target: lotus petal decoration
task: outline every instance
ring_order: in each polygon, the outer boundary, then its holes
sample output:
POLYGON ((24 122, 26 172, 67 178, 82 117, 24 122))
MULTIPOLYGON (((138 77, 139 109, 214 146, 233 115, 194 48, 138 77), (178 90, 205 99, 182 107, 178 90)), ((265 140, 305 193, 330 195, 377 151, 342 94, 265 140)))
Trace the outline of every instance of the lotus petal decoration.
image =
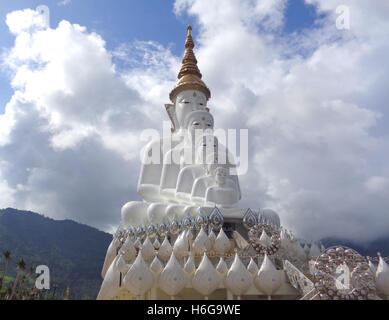
POLYGON ((226 275, 228 271, 228 267, 223 257, 221 257, 216 267, 217 272, 221 275, 224 276, 226 275))
POLYGON ((213 247, 216 239, 216 236, 214 232, 212 231, 211 231, 208 236, 209 239, 211 244, 211 248, 213 247))
POLYGON ((191 255, 190 255, 184 266, 184 271, 189 275, 193 274, 194 273, 196 269, 193 256, 191 255))
POLYGON ((193 239, 193 234, 191 229, 188 229, 186 232, 186 236, 188 240, 189 241, 193 239))
POLYGON ((118 250, 121 246, 121 243, 118 238, 114 238, 111 242, 107 250, 107 251, 101 274, 103 279, 104 279, 106 273, 108 269, 114 260, 117 255, 118 251, 118 250))
POLYGON ((123 256, 124 260, 128 263, 132 263, 136 257, 136 254, 137 252, 133 243, 130 238, 128 236, 125 242, 122 247, 121 246, 120 252, 123 256))
POLYGON ((147 265, 142 256, 142 249, 138 254, 138 255, 135 261, 125 276, 123 282, 123 286, 127 288, 131 294, 138 296, 142 295, 146 292, 152 287, 153 283, 153 275, 149 269, 148 265, 147 265))
POLYGON ((146 238, 142 246, 142 255, 144 260, 148 262, 151 262, 155 256, 155 249, 152 243, 151 242, 149 237, 146 237, 146 238))
POLYGON ((155 257, 151 264, 150 265, 150 270, 155 274, 159 274, 163 269, 163 265, 156 255, 155 257))
POLYGON ((125 261, 123 265, 123 259, 121 255, 117 255, 114 260, 109 267, 107 271, 98 295, 97 300, 109 300, 114 299, 117 295, 120 288, 120 271, 124 269, 125 261))
POLYGON ((126 274, 130 267, 130 265, 126 263, 125 259, 124 259, 122 254, 120 254, 119 256, 118 254, 118 259, 115 260, 115 266, 119 272, 120 272, 124 275, 126 274))
POLYGON ((235 258, 227 274, 225 281, 225 285, 234 295, 240 296, 244 294, 248 290, 252 283, 252 277, 251 275, 243 264, 236 252, 235 258))
POLYGON ((172 253, 170 258, 167 264, 163 270, 159 278, 159 285, 162 290, 170 296, 176 296, 186 285, 187 281, 187 277, 180 264, 177 260, 174 253, 172 253))
POLYGON ((135 242, 134 241, 134 246, 136 249, 140 249, 142 247, 142 243, 141 243, 140 239, 137 238, 135 242))
POLYGON ((187 230, 183 230, 185 231, 181 232, 175 243, 173 247, 173 251, 175 255, 178 259, 181 259, 187 256, 188 255, 189 243, 187 238, 186 233, 187 230))
POLYGON ((222 255, 229 251, 231 247, 231 243, 227 236, 226 235, 223 229, 221 228, 217 237, 214 244, 213 248, 215 252, 221 255, 222 255))
POLYGON ((254 258, 250 258, 250 261, 248 266, 247 269, 249 272, 253 277, 256 276, 259 270, 258 266, 257 265, 253 259, 254 258))
POLYGON ((282 284, 282 280, 278 272, 271 261, 265 253, 265 256, 261 267, 257 275, 254 279, 254 284, 257 289, 263 291, 266 295, 270 296, 278 290, 282 284))
POLYGON ((166 235, 158 251, 158 258, 162 260, 163 261, 168 261, 172 253, 172 247, 166 235))
POLYGON ((219 287, 220 279, 218 273, 205 253, 204 254, 202 260, 199 266, 196 271, 192 280, 192 284, 193 288, 204 296, 208 296, 212 293, 219 287))
POLYGON ((192 245, 192 247, 195 253, 201 255, 199 254, 203 254, 205 250, 209 251, 211 248, 211 243, 207 235, 204 230, 204 228, 201 228, 200 231, 194 241, 192 245))

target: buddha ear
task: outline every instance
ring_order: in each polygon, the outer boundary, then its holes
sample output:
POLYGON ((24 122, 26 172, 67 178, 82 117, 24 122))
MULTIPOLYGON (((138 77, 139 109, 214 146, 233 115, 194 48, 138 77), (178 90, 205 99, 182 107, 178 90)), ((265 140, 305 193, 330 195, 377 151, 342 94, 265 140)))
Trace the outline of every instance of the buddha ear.
POLYGON ((165 104, 165 107, 169 117, 172 123, 172 127, 171 129, 172 133, 176 132, 179 128, 179 123, 176 114, 175 105, 171 104, 165 104))

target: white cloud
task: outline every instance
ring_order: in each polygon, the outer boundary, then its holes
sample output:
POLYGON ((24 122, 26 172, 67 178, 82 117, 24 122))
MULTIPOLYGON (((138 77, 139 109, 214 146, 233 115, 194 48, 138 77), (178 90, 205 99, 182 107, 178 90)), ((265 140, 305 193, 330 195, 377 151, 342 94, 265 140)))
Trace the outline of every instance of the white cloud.
POLYGON ((374 194, 382 194, 386 196, 388 195, 389 189, 389 179, 385 177, 378 176, 374 176, 369 178, 365 185, 369 192, 373 193, 374 194))
MULTIPOLYGON (((14 204, 14 198, 15 190, 9 187, 9 186, 7 182, 2 176, 1 170, 0 172, 0 204, 3 208, 8 207, 12 207, 14 204)), ((5 161, 0 161, 0 166, 2 167, 6 165, 7 164, 3 162, 5 161)))
POLYGON ((55 29, 36 28, 35 20, 29 18, 34 15, 32 10, 11 12, 7 17, 7 24, 16 36, 15 44, 3 62, 14 74, 12 85, 15 92, 4 113, 0 117, 0 153, 2 177, 1 189, 6 198, 0 200, 0 206, 6 206, 11 196, 16 207, 34 210, 56 218, 72 218, 105 229, 118 222, 120 209, 131 193, 136 199, 135 190, 131 190, 129 181, 136 181, 136 174, 131 168, 140 166, 137 162, 140 147, 138 137, 143 125, 147 125, 148 119, 141 111, 146 108, 146 102, 115 70, 111 55, 106 49, 104 40, 97 34, 88 32, 86 28, 62 20, 55 29), (30 25, 26 24, 21 27, 21 21, 29 21, 30 25))
POLYGON ((69 4, 71 4, 71 0, 64 0, 60 1, 56 4, 59 6, 65 6, 69 4))
MULTIPOLYGON (((328 14, 316 24, 315 28, 282 36, 268 29, 256 28, 254 23, 262 20, 255 16, 256 1, 247 1, 240 9, 232 4, 221 10, 208 10, 217 2, 180 0, 175 3, 178 14, 184 10, 195 17, 200 26, 197 55, 204 78, 212 91, 211 107, 218 125, 232 127, 248 127, 250 131, 251 149, 250 175, 241 177, 244 198, 249 205, 269 206, 278 210, 284 222, 302 236, 309 238, 332 236, 346 237, 363 240, 387 233, 389 222, 387 213, 388 201, 382 197, 378 199, 366 190, 365 183, 372 177, 387 172, 387 165, 378 160, 388 156, 387 146, 388 130, 383 126, 387 121, 387 104, 388 94, 382 87, 388 80, 389 65, 384 56, 389 53, 389 46, 383 37, 389 30, 387 23, 388 6, 382 2, 373 11, 367 10, 368 3, 361 1, 353 1, 351 7, 351 32, 337 30, 335 10, 340 1, 313 1, 319 10, 328 14)), ((283 11, 276 6, 272 8, 278 13, 283 11)))
POLYGON ((11 33, 17 35, 23 33, 21 32, 30 31, 43 28, 45 27, 44 21, 41 14, 34 10, 27 9, 22 11, 15 11, 11 13, 13 14, 8 14, 6 18, 6 23, 11 33))
MULTIPOLYGON (((360 240, 371 239, 386 233, 389 226, 387 186, 389 179, 388 152, 388 92, 386 87, 389 71, 387 35, 389 31, 387 16, 389 8, 385 1, 380 1, 370 11, 368 1, 356 0, 351 3, 351 31, 338 31, 335 26, 335 9, 339 1, 309 0, 321 12, 327 13, 313 28, 286 35, 280 32, 284 23, 286 1, 263 1, 225 2, 222 7, 218 1, 200 0, 176 0, 175 14, 188 13, 196 18, 196 54, 204 80, 212 91, 210 106, 218 128, 249 128, 250 152, 249 174, 241 177, 243 200, 241 204, 256 207, 272 207, 280 213, 282 221, 300 236, 313 239, 328 236, 346 237, 360 240)), ((161 129, 161 119, 167 119, 163 109, 178 72, 181 57, 176 57, 167 49, 152 41, 123 44, 111 53, 107 52, 103 38, 83 27, 63 21, 54 29, 33 28, 34 21, 29 11, 17 11, 7 17, 7 23, 16 36, 15 45, 5 62, 15 72, 13 83, 15 94, 0 119, 0 154, 3 186, 16 204, 57 217, 68 217, 107 229, 119 221, 119 208, 126 201, 136 199, 135 191, 139 170, 139 130, 151 127, 161 129), (120 73, 112 61, 121 63, 120 73), (22 25, 24 14, 30 24, 22 25)))

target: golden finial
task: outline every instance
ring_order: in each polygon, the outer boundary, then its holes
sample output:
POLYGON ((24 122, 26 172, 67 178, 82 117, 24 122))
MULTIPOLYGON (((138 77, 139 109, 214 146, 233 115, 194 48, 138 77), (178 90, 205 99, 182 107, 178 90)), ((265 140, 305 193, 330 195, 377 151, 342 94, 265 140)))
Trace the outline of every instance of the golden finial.
POLYGON ((193 89, 198 90, 204 93, 207 99, 209 99, 211 94, 209 90, 205 84, 202 80, 202 75, 197 65, 197 60, 193 51, 195 45, 192 36, 192 29, 191 25, 188 25, 187 30, 187 35, 185 45, 186 50, 182 62, 182 66, 178 76, 179 81, 177 82, 175 87, 170 94, 170 98, 173 103, 175 98, 179 92, 184 90, 193 89))
MULTIPOLYGON (((194 47, 194 42, 192 36, 192 29, 191 25, 188 25, 187 29, 188 33, 187 31, 187 36, 185 46, 186 49, 193 49, 194 47)), ((194 54, 193 55, 194 57, 194 54)), ((196 62, 197 64, 197 61, 196 62)))
POLYGON ((69 296, 70 290, 69 285, 66 290, 66 293, 65 300, 69 300, 69 296))

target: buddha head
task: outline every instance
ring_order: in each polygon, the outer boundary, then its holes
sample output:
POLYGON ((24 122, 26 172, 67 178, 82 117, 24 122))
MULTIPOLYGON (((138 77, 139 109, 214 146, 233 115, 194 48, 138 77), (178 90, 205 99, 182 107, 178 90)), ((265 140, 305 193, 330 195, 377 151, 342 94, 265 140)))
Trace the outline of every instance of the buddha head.
POLYGON ((228 174, 228 169, 224 167, 220 166, 216 168, 215 173, 215 179, 216 183, 220 186, 223 186, 226 182, 226 181, 228 174))
POLYGON ((183 125, 187 128, 188 137, 193 144, 201 135, 212 133, 214 126, 214 121, 213 117, 209 112, 201 110, 197 110, 199 111, 194 111, 188 114, 187 115, 183 125))
MULTIPOLYGON (((188 129, 188 121, 185 121, 189 114, 195 111, 202 111, 206 112, 207 100, 205 96, 202 92, 195 90, 184 90, 178 94, 175 103, 175 112, 178 123, 181 129, 188 129)), ((212 123, 213 126, 213 120, 212 123)))

